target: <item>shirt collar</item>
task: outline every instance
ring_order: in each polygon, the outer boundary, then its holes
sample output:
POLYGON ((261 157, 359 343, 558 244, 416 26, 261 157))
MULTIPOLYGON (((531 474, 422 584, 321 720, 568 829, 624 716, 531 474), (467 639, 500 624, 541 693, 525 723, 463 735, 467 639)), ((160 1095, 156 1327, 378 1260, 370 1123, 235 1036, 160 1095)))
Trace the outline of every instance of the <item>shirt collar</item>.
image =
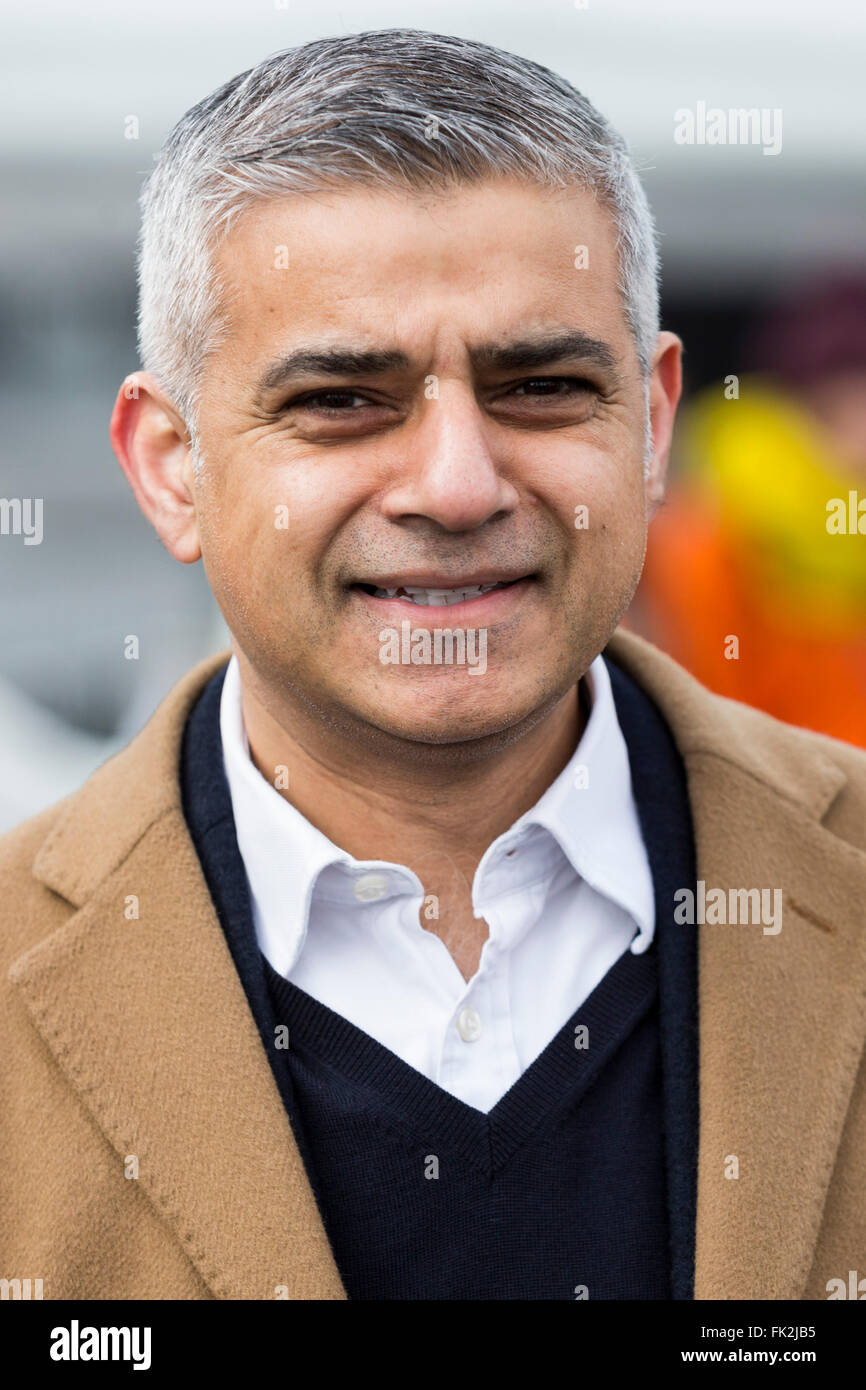
MULTIPOLYGON (((568 764, 535 804, 488 847, 477 869, 476 884, 491 884, 509 851, 527 840, 556 842, 540 848, 564 854, 575 872, 594 889, 629 912, 639 929, 630 949, 637 954, 648 948, 653 938, 655 921, 653 884, 633 797, 627 749, 616 715, 609 674, 600 654, 585 673, 591 708, 583 734, 568 764)), ((224 766, 232 802, 238 844, 250 887, 255 927, 261 949, 277 971, 286 976, 303 948, 314 892, 365 909, 353 890, 361 878, 373 873, 386 877, 389 893, 424 894, 423 884, 409 868, 384 861, 360 861, 338 847, 304 817, 258 770, 252 760, 242 714, 240 670, 233 655, 226 670, 220 704, 220 727, 224 766)))
POLYGON ((419 880, 408 868, 379 861, 360 861, 331 842, 260 773, 252 760, 242 712, 240 669, 233 655, 226 670, 220 704, 220 727, 224 767, 231 797, 237 840, 250 888, 255 928, 260 947, 273 967, 285 977, 296 960, 305 940, 313 894, 326 884, 328 897, 345 901, 362 910, 364 903, 352 891, 361 878, 374 871, 387 877, 390 892, 424 893, 419 880))
POLYGON ((508 850, 541 830, 551 836, 578 875, 603 896, 617 903, 633 918, 639 931, 630 949, 636 954, 644 952, 652 942, 655 928, 655 898, 653 881, 633 793, 627 746, 617 716, 609 673, 603 656, 598 655, 585 675, 591 702, 590 713, 575 751, 565 768, 531 808, 488 848, 479 866, 479 877, 508 850))

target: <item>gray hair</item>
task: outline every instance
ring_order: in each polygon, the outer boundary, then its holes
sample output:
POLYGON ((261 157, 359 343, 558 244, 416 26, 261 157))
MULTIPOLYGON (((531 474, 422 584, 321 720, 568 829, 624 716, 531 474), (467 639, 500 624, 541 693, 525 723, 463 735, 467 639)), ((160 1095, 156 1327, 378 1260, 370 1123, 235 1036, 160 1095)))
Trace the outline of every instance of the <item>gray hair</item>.
POLYGON ((645 384, 659 329, 658 247, 651 210, 624 140, 568 81, 535 62, 468 39, 406 28, 373 31, 316 40, 275 54, 223 84, 188 111, 169 134, 141 194, 142 223, 138 247, 138 342, 141 362, 171 398, 189 427, 195 455, 200 378, 206 358, 223 341, 227 326, 213 254, 240 214, 254 203, 296 192, 319 192, 352 183, 440 191, 496 175, 513 175, 549 188, 589 187, 613 216, 617 228, 618 284, 645 384))

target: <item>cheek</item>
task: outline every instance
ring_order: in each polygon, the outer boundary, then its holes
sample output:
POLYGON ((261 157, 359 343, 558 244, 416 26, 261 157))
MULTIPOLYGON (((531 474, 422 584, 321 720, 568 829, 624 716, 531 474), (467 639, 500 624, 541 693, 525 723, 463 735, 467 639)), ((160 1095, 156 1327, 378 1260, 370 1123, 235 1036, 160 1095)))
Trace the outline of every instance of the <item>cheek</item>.
POLYGON ((248 460, 244 468, 237 469, 227 502, 227 513, 245 534, 254 553, 271 551, 275 541, 290 553, 295 553, 304 568, 313 569, 335 537, 363 503, 366 493, 362 487, 362 470, 343 455, 339 458, 320 454, 310 459, 294 453, 289 457, 289 445, 273 443, 270 448, 257 450, 254 461, 248 460))
POLYGON ((642 549, 646 528, 645 498, 641 466, 637 457, 627 464, 607 451, 582 448, 570 458, 566 467, 558 469, 554 478, 548 478, 543 504, 556 518, 570 547, 572 568, 593 555, 595 562, 602 562, 606 553, 613 560, 618 553, 624 561, 634 552, 642 549))
POLYGON ((267 469, 239 461, 231 469, 222 486, 213 490, 199 516, 204 555, 225 574, 252 583, 256 575, 268 572, 275 581, 284 567, 296 568, 298 559, 315 546, 326 504, 323 498, 313 501, 284 470, 267 469))

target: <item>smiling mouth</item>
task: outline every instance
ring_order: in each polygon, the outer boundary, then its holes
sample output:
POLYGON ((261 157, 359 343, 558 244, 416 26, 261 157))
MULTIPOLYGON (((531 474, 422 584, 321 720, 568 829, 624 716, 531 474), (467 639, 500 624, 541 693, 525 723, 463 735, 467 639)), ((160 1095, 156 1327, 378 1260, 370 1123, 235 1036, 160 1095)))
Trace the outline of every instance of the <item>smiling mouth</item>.
POLYGON ((498 581, 494 583, 448 587, 426 587, 406 585, 395 588, 381 588, 370 584, 360 583, 354 586, 373 597, 380 599, 400 600, 412 605, 431 607, 450 606, 479 598, 493 591, 513 587, 532 576, 523 576, 510 581, 498 581))

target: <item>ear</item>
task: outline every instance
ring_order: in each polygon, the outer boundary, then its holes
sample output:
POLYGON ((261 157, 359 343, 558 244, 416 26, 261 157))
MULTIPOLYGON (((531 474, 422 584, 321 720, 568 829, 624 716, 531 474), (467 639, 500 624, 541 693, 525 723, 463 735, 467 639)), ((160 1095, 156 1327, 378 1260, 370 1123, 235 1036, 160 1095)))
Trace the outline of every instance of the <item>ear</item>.
POLYGON ((194 497, 192 460, 189 433, 170 398, 161 390, 151 373, 135 372, 126 378, 118 393, 111 419, 110 436, 113 449, 144 515, 154 527, 167 550, 181 563, 194 563, 202 556, 194 497))
POLYGON ((649 518, 653 516, 663 498, 675 416, 682 389, 682 343, 678 336, 669 332, 662 332, 658 336, 656 349, 652 364, 649 385, 649 402, 652 448, 645 488, 649 518))

